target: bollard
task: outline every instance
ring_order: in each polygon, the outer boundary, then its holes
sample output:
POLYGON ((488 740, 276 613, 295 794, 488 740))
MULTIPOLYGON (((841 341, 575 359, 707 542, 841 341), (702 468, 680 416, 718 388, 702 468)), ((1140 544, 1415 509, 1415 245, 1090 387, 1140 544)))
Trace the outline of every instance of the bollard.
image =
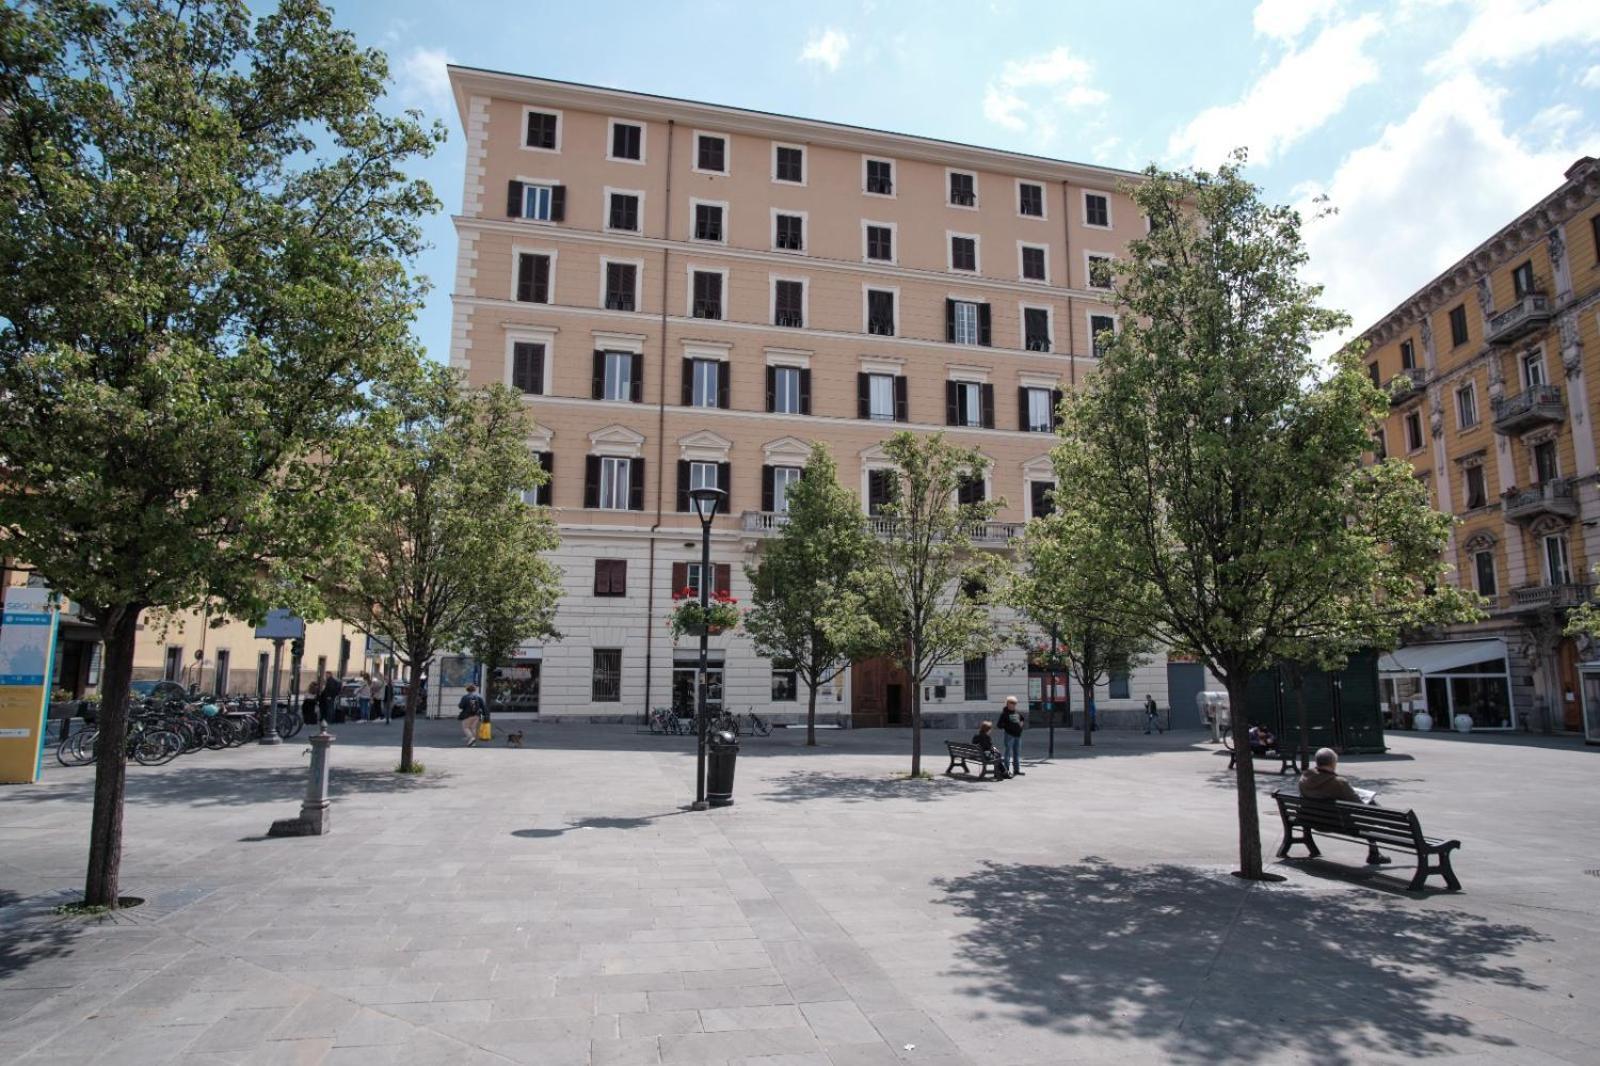
POLYGON ((329 793, 329 749, 335 738, 333 734, 324 732, 309 737, 311 761, 305 797, 299 817, 274 822, 268 832, 268 837, 324 835, 329 831, 330 802, 329 793))

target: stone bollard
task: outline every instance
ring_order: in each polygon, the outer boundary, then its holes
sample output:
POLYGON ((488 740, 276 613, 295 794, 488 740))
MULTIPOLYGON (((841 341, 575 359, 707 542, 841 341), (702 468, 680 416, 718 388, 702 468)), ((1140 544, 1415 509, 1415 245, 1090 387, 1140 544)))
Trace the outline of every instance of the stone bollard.
POLYGON ((309 738, 311 758, 310 773, 301 813, 297 818, 275 821, 268 832, 268 837, 323 835, 329 831, 329 749, 335 738, 332 733, 317 733, 309 738))

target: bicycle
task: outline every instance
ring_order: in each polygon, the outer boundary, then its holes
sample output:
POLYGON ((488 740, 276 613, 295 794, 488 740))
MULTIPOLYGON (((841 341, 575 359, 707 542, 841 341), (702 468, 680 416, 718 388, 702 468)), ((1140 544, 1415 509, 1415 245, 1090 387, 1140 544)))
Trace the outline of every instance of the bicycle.
POLYGON ((654 707, 650 712, 648 720, 649 731, 653 734, 680 735, 693 732, 691 725, 677 715, 672 708, 654 707))

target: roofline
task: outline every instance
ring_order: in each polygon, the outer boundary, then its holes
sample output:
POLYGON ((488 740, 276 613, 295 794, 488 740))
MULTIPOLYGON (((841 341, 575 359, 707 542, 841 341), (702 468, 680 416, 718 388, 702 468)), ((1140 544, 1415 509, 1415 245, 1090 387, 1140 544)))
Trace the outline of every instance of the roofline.
POLYGON ((1600 161, 1584 155, 1565 170, 1563 183, 1461 258, 1429 281, 1359 334, 1358 338, 1375 345, 1385 343, 1414 322, 1428 315, 1489 272, 1499 263, 1577 213, 1587 201, 1600 194, 1600 161))
POLYGON ((866 127, 645 93, 456 64, 447 65, 459 118, 466 127, 469 83, 501 98, 524 99, 529 102, 585 104, 621 117, 666 120, 700 121, 733 132, 788 135, 794 139, 865 151, 891 151, 898 158, 994 167, 1002 161, 1018 176, 1067 181, 1085 178, 1101 181, 1142 181, 1142 172, 1047 157, 866 127))

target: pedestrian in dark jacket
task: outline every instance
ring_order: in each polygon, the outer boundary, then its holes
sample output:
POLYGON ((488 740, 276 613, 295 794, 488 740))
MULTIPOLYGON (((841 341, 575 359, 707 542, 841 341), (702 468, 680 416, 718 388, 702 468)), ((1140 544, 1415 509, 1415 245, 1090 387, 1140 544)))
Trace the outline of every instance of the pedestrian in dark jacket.
POLYGON ((1018 708, 1018 702, 1016 696, 1008 696, 997 723, 1004 735, 1002 764, 1009 761, 1009 768, 1012 776, 1023 776, 1024 772, 1020 768, 1020 742, 1025 726, 1025 720, 1018 708))
POLYGON ((321 721, 326 722, 331 720, 341 695, 343 686, 331 671, 326 671, 319 692, 319 709, 321 721))
POLYGON ((475 684, 468 683, 464 694, 458 704, 458 716, 467 747, 476 745, 478 727, 487 709, 483 697, 479 695, 475 684))
POLYGON ((1010 776, 1005 766, 1004 760, 996 750, 992 735, 993 725, 989 720, 981 722, 978 731, 972 738, 972 744, 978 748, 987 756, 993 758, 993 767, 995 780, 1003 780, 1010 776))

